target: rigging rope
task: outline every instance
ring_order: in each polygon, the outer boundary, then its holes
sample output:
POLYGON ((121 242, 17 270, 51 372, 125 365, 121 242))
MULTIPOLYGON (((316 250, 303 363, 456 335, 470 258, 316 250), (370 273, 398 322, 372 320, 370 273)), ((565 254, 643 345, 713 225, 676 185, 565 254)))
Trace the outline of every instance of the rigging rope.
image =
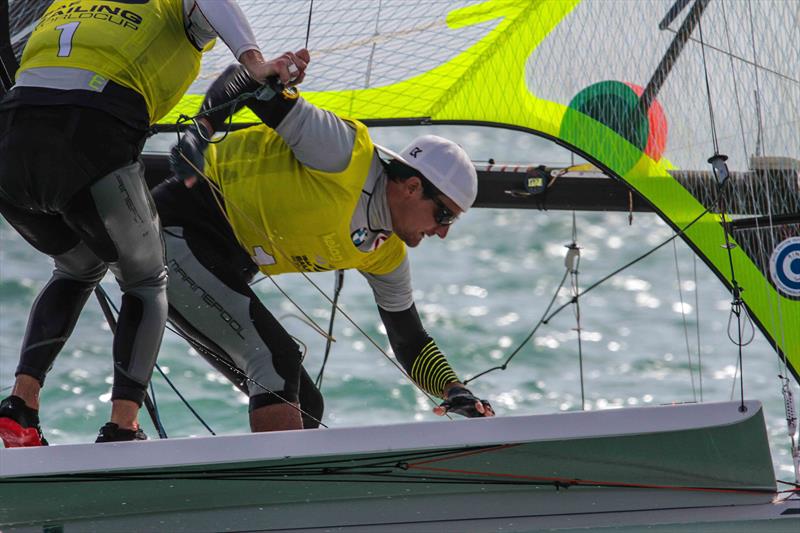
MULTIPOLYGON (((649 256, 678 237, 684 235, 687 230, 691 227, 709 212, 708 207, 706 209, 679 231, 672 236, 650 250, 595 282, 580 293, 581 297, 626 269, 649 256)), ((567 302, 553 312, 545 321, 545 323, 571 303, 567 302)))
POLYGON ((305 40, 305 44, 304 48, 308 49, 311 29, 311 23, 312 19, 313 9, 314 0, 310 0, 309 11, 307 19, 307 26, 305 40))
MULTIPOLYGON (((162 377, 182 402, 199 422, 208 430, 211 435, 217 435, 182 394, 159 365, 156 365, 156 368, 162 377)), ((175 333, 180 335, 176 330, 168 326, 166 328, 175 333)))
POLYGON ((548 306, 540 319, 526 337, 508 357, 503 364, 492 367, 477 374, 464 381, 464 385, 496 370, 505 370, 512 359, 535 334, 542 325, 547 323, 564 309, 573 303, 577 298, 581 297, 628 268, 644 259, 682 235, 709 212, 710 208, 705 208, 702 212, 685 226, 669 238, 648 251, 595 282, 551 313, 550 311, 569 274, 569 269, 565 269, 565 273, 548 306))
MULTIPOLYGON (((725 50, 705 42, 706 48, 730 57, 743 63, 754 67, 754 68, 776 76, 786 81, 800 85, 800 79, 792 77, 791 75, 777 71, 765 65, 760 64, 754 61, 751 61, 744 57, 725 50)), ((701 44, 699 40, 691 36, 689 40, 697 44, 701 44)), ((666 30, 672 33, 677 33, 677 31, 667 27, 666 30)))
POLYGON ((700 39, 702 61, 706 91, 707 95, 707 101, 710 120, 710 125, 714 151, 714 155, 719 155, 719 147, 715 122, 708 72, 706 58, 702 24, 702 19, 698 19, 698 27, 700 39))
POLYGON ((157 402, 156 397, 154 386, 151 379, 149 386, 150 390, 150 397, 152 402, 154 418, 153 422, 158 429, 160 439, 161 438, 166 438, 167 436, 165 431, 161 420, 157 402), (163 436, 161 435, 163 430, 163 436))
POLYGON ((732 250, 736 245, 730 239, 731 230, 725 206, 725 186, 728 182, 730 174, 726 162, 727 156, 720 154, 714 115, 702 25, 702 19, 698 23, 701 50, 702 64, 705 83, 714 153, 708 161, 712 166, 713 173, 717 181, 718 205, 720 215, 730 271, 731 290, 733 297, 729 319, 728 336, 737 345, 738 351, 739 382, 740 388, 740 409, 743 413, 746 409, 744 402, 743 365, 743 346, 750 343, 743 343, 743 337, 742 312, 749 321, 749 316, 741 296, 742 289, 739 285, 735 273, 732 250), (730 326, 734 315, 736 317, 737 327, 737 338, 735 341, 730 334, 730 326))
MULTIPOLYGON (((758 58, 755 39, 755 29, 752 8, 752 0, 748 0, 748 10, 750 26, 750 31, 751 43, 753 54, 754 77, 756 88, 756 102, 758 114, 759 141, 761 140, 762 124, 760 109, 761 109, 760 100, 761 90, 760 92, 759 71, 758 58)), ((800 84, 800 80, 791 80, 794 81, 800 84)), ((760 150, 756 150, 757 155, 760 150)))
POLYGON ((701 321, 699 299, 699 287, 697 273, 697 255, 692 253, 693 261, 693 271, 694 285, 696 318, 697 355, 698 353, 698 371, 700 395, 700 402, 703 403, 703 373, 700 325, 701 321))
POLYGON ((325 368, 329 357, 332 344, 331 340, 336 312, 338 305, 339 296, 343 287, 345 271, 343 270, 337 270, 335 276, 334 297, 331 309, 331 315, 328 330, 328 337, 326 341, 326 345, 322 363, 318 374, 315 381, 316 386, 321 392, 325 368))
POLYGON ((504 363, 498 366, 492 367, 473 376, 463 381, 465 385, 487 374, 496 370, 505 370, 511 361, 535 334, 541 325, 545 324, 544 320, 547 314, 552 307, 570 272, 566 268, 563 276, 549 303, 542 316, 532 330, 520 344, 513 350, 504 363))
MULTIPOLYGON (((784 400, 785 415, 787 424, 787 431, 790 438, 791 452, 796 483, 800 484, 800 448, 796 439, 797 429, 797 414, 795 408, 794 399, 790 383, 788 379, 789 371, 786 351, 779 349, 776 334, 774 348, 779 355, 779 363, 782 367, 777 377, 783 382, 781 387, 784 400)), ((754 73, 756 88, 755 92, 758 129, 758 135, 756 155, 760 155, 763 138, 763 122, 761 110, 761 94, 758 68, 756 66, 754 73)), ((783 321, 782 302, 781 297, 776 297, 776 306, 772 308, 774 321, 774 314, 777 309, 778 324, 774 324, 782 337, 782 343, 786 347, 786 329, 783 321)), ((750 26, 750 37, 754 62, 758 63, 758 57, 755 38, 755 27, 751 0, 748 0, 748 10, 750 26)), ((769 227, 774 228, 774 221, 773 217, 771 180, 766 180, 767 196, 766 194, 769 227)), ((774 231, 769 231, 770 249, 774 249, 776 245, 774 231)), ((760 222, 756 218, 756 225, 760 222)))
MULTIPOLYGON (((737 78, 732 55, 729 55, 730 63, 730 69, 733 81, 734 96, 735 98, 738 115, 743 147, 745 156, 748 154, 742 108, 740 101, 737 78)), ((725 7, 725 1, 723 0, 721 3, 726 39, 728 45, 728 49, 732 51, 732 46, 729 27, 725 7)))
MULTIPOLYGON (((760 155, 763 130, 763 122, 761 112, 761 94, 759 76, 759 69, 754 66, 754 78, 756 87, 755 92, 758 129, 758 141, 756 151, 756 155, 760 155)), ((755 26, 752 8, 752 1, 748 0, 748 11, 750 27, 750 39, 754 61, 754 63, 758 63, 758 57, 755 38, 755 26)), ((767 192, 766 196, 768 220, 769 228, 773 228, 774 224, 772 204, 772 185, 771 180, 765 180, 767 192)), ((783 314, 781 308, 781 298, 776 298, 777 310, 779 324, 776 324, 776 330, 780 332, 784 346, 786 345, 785 332, 785 327, 783 323, 783 314)), ((779 349, 776 337, 774 348, 779 355, 779 359, 782 365, 781 374, 788 375, 788 365, 787 356, 785 352, 779 349)), ((774 249, 776 245, 774 232, 770 231, 769 234, 770 239, 769 248, 774 249)), ((759 220, 756 217, 757 233, 760 239, 760 233, 758 229, 759 220)))
POLYGON ((578 278, 580 259, 580 247, 577 246, 577 228, 575 212, 573 210, 572 215, 572 242, 567 246, 568 250, 565 259, 565 266, 570 275, 572 300, 574 303, 574 311, 576 322, 577 342, 578 348, 579 370, 581 393, 581 411, 586 409, 584 376, 582 346, 582 336, 581 317, 579 299, 580 295, 578 278))
POLYGON ((686 318, 685 304, 682 291, 682 283, 678 259, 678 255, 676 241, 673 240, 673 251, 679 296, 680 304, 680 308, 684 333, 686 351, 687 353, 688 365, 694 401, 697 402, 697 393, 695 385, 693 365, 689 341, 688 326, 686 318))
MULTIPOLYGON (((364 87, 366 88, 370 87, 372 70, 374 61, 374 57, 377 46, 377 41, 373 41, 372 44, 368 60, 366 69, 364 87)), ((383 0, 379 0, 376 17, 375 26, 373 37, 379 37, 379 28, 380 20, 383 4, 383 0)))
MULTIPOLYGON (((783 326, 783 314, 781 310, 781 299, 777 294, 773 295, 766 284, 764 288, 766 301, 775 299, 777 305, 769 307, 774 329, 778 334, 774 335, 774 339, 768 339, 779 356, 779 367, 778 378, 782 384, 781 389, 783 395, 786 420, 796 481, 800 483, 800 453, 795 436, 797 429, 797 416, 795 411, 794 400, 789 380, 784 377, 789 374, 786 352, 780 349, 777 336, 781 334, 785 346, 785 330, 783 326)), ((755 239, 764 264, 770 259, 767 250, 775 249, 775 238, 772 202, 772 180, 765 178, 766 200, 768 226, 762 228, 760 217, 755 217, 755 239), (765 243, 762 237, 763 230, 768 230, 769 243, 765 243)), ((758 56, 755 39, 755 27, 751 0, 748 0, 747 6, 750 29, 750 43, 752 48, 755 86, 755 99, 757 130, 756 146, 754 156, 762 155, 763 127, 761 111, 758 56)), ((734 304, 728 323, 728 338, 737 345, 748 345, 755 336, 755 328, 750 317, 746 314, 746 322, 742 325, 737 314, 737 340, 731 335, 732 319, 736 309, 734 304), (751 331, 749 340, 743 343, 744 329, 749 324, 751 331)), ((731 68, 743 146, 745 157, 748 152, 742 116, 743 114, 739 100, 738 83, 731 53, 731 68)), ((747 189, 754 213, 759 212, 759 204, 753 184, 749 183, 747 189)), ((732 50, 730 34, 724 1, 721 3, 728 48, 732 50)), ((743 377, 740 346, 740 352, 736 367, 742 381, 743 377)), ((733 387, 736 382, 734 374, 733 387)), ((731 397, 734 391, 732 386, 731 397)))

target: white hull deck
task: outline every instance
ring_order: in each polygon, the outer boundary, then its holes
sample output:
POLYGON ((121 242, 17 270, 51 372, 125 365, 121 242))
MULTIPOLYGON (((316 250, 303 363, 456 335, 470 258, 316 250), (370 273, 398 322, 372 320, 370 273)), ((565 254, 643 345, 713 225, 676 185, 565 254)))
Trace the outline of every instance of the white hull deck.
POLYGON ((779 501, 760 402, 748 402, 746 413, 734 402, 424 423, 96 445, 88 444, 0 450, 0 531, 266 531, 301 530, 358 531, 529 531, 543 529, 609 528, 614 531, 637 531, 647 526, 654 531, 800 531, 800 500, 779 501))

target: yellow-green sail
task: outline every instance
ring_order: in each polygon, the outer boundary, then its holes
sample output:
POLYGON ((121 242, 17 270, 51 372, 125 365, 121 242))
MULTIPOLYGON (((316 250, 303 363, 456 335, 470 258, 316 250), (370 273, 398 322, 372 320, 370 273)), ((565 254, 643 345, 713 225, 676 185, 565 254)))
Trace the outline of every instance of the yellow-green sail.
MULTIPOLYGON (((800 367, 800 287, 800 250, 794 255, 792 238, 800 237, 797 184, 785 192, 744 185, 736 200, 756 222, 756 228, 732 233, 730 255, 711 185, 704 196, 683 186, 670 172, 681 169, 709 170, 705 160, 714 153, 712 132, 717 134, 720 150, 730 156, 730 170, 751 172, 769 182, 777 176, 791 176, 792 160, 800 158, 800 90, 798 54, 791 54, 800 40, 796 9, 791 2, 711 2, 672 67, 653 107, 638 117, 632 103, 652 76, 687 15, 681 12, 662 30, 658 24, 675 2, 668 0, 629 2, 598 0, 490 0, 479 2, 426 2, 374 3, 321 2, 311 17, 310 46, 313 57, 303 92, 305 98, 336 113, 361 119, 419 119, 491 124, 543 134, 581 153, 635 189, 677 230, 700 217, 685 233, 685 239, 730 288, 735 277, 747 308, 780 354, 785 355, 795 375, 800 367), (783 259, 774 257, 783 244, 783 259), (706 47, 699 43, 701 29, 706 47)), ((282 14, 268 19, 258 35, 280 50, 301 47, 308 7, 305 2, 293 3, 287 14, 285 3, 259 2, 248 7, 282 14)), ((204 87, 214 75, 214 66, 163 122, 173 124, 179 115, 196 113, 204 87)), ((252 123, 257 119, 243 110, 235 120, 252 123)))

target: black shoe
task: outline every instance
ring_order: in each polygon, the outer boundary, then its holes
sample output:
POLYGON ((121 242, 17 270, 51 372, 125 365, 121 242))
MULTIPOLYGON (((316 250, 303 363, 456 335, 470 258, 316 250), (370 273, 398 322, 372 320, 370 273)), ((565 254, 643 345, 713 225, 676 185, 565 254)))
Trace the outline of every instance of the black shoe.
POLYGON ((43 437, 39 423, 38 411, 27 406, 22 398, 12 395, 0 402, 0 436, 6 448, 21 447, 48 446, 47 440, 43 437))
POLYGON ((126 429, 122 429, 115 423, 109 422, 100 428, 96 441, 96 443, 133 441, 148 440, 146 435, 139 427, 135 430, 126 429))

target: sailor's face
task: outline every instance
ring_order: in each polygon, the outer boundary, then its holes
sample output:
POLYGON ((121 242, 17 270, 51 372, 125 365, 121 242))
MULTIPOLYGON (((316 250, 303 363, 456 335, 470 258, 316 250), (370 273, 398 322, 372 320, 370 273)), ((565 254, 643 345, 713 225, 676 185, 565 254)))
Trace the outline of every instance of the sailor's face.
POLYGON ((403 206, 393 218, 393 230, 408 247, 415 247, 426 237, 438 236, 443 239, 447 236, 450 226, 461 210, 451 199, 444 195, 439 195, 434 198, 430 198, 425 195, 419 179, 413 177, 404 182, 405 190, 403 206), (445 224, 440 222, 450 222, 445 224))

